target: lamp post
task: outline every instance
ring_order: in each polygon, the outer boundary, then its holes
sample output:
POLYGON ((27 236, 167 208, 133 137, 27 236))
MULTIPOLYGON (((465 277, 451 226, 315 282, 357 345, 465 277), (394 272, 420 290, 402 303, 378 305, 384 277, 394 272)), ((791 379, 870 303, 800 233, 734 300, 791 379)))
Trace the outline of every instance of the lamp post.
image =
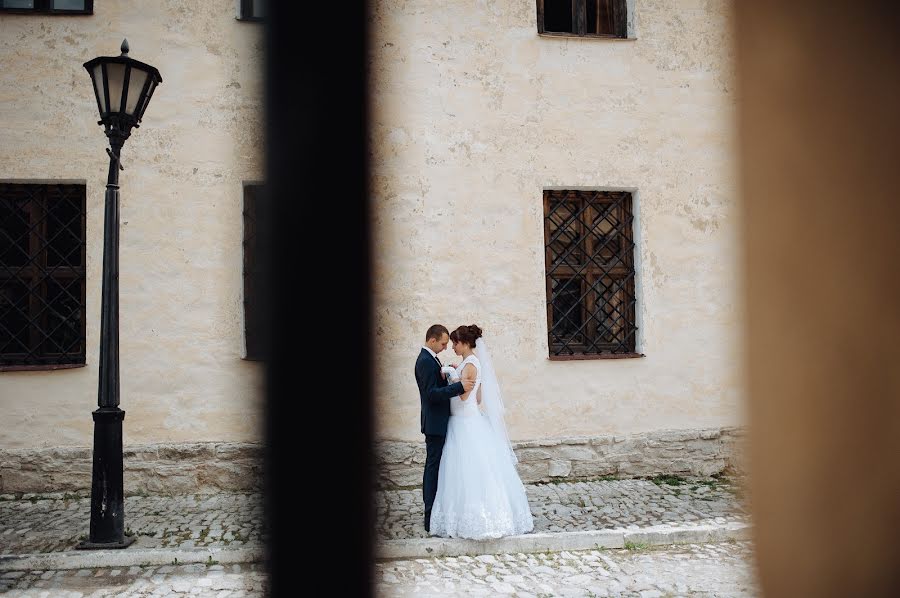
POLYGON ((80 543, 77 548, 126 548, 135 538, 124 536, 124 511, 122 424, 125 412, 119 408, 119 289, 118 284, 119 246, 118 173, 123 169, 119 160, 121 150, 133 127, 137 127, 155 88, 162 80, 156 68, 128 57, 129 44, 124 40, 121 46, 121 55, 116 57, 98 57, 83 64, 92 80, 102 125, 111 146, 105 150, 111 159, 105 196, 104 247, 103 256, 98 407, 93 413, 94 428, 90 531, 88 540, 80 543))

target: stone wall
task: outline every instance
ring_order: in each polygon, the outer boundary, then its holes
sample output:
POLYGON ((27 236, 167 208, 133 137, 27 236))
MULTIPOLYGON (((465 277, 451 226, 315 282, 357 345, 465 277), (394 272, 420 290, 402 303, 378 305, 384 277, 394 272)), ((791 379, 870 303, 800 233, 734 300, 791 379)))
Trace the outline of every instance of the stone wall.
MULTIPOLYGON (((663 429, 714 428, 743 426, 740 338, 742 312, 735 282, 739 277, 733 122, 737 99, 734 84, 728 0, 641 0, 632 6, 634 40, 588 39, 538 36, 534 0, 507 2, 416 0, 401 2, 381 0, 372 3, 371 86, 371 185, 374 285, 372 330, 378 439, 419 442, 419 400, 412 369, 429 325, 479 324, 484 330, 503 391, 510 436, 515 440, 647 433, 663 429), (543 193, 546 188, 630 189, 634 196, 637 341, 641 359, 550 361, 548 345, 543 193)), ((449 349, 439 356, 446 363, 459 359, 449 349)))
MULTIPOLYGON (((126 447, 124 451, 124 485, 126 494, 139 494, 144 493, 165 495, 211 493, 223 490, 234 492, 259 490, 262 486, 262 446, 258 443, 232 443, 222 442, 139 445, 126 447)), ((76 492, 91 489, 92 449, 85 447, 56 447, 40 449, 18 449, 0 450, 0 494, 60 492, 76 492)))
MULTIPOLYGON (((742 428, 712 428, 708 429, 668 430, 625 436, 586 436, 518 442, 513 445, 519 460, 518 468, 521 478, 527 483, 566 478, 580 479, 604 476, 637 477, 657 475, 710 476, 716 474, 742 474, 747 470, 743 460, 745 432, 742 428)), ((381 441, 377 448, 377 484, 383 488, 420 486, 425 458, 424 442, 381 441)))
MULTIPOLYGON (((743 473, 746 469, 742 458, 745 432, 740 428, 669 430, 626 436, 575 437, 517 442, 515 447, 519 460, 519 472, 525 482, 591 478, 603 476, 638 477, 662 474, 693 476, 707 476, 723 473, 743 473)), ((262 488, 262 446, 258 443, 223 443, 142 444, 124 448, 126 494, 192 494, 222 491, 254 491, 262 488)), ((53 448, 0 450, 0 494, 87 491, 91 485, 91 448, 57 447, 53 448)), ((425 456, 424 442, 382 441, 376 444, 376 481, 379 488, 420 486, 425 456)))
POLYGON ((132 58, 157 66, 164 80, 155 92, 139 129, 134 130, 122 150, 120 213, 120 319, 121 407, 126 411, 125 436, 129 443, 252 442, 261 440, 262 364, 243 359, 243 182, 263 179, 262 57, 265 38, 261 24, 237 21, 235 2, 222 0, 170 1, 106 0, 94 3, 93 16, 0 15, 0 54, 8 58, 0 71, 0 181, 76 180, 86 185, 86 366, 57 371, 9 371, 0 373, 0 449, 31 449, 52 446, 90 446, 93 432, 92 409, 97 407, 105 187, 109 162, 91 80, 81 63, 98 56, 118 55, 122 40, 127 34, 132 58))

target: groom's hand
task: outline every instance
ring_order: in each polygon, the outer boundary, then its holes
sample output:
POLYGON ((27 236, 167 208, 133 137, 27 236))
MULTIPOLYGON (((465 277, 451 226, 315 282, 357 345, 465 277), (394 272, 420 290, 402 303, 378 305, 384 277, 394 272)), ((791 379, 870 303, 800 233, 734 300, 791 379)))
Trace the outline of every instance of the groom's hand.
POLYGON ((475 383, 475 381, 470 379, 465 378, 461 380, 462 386, 463 384, 464 392, 466 393, 470 392, 474 387, 475 383))

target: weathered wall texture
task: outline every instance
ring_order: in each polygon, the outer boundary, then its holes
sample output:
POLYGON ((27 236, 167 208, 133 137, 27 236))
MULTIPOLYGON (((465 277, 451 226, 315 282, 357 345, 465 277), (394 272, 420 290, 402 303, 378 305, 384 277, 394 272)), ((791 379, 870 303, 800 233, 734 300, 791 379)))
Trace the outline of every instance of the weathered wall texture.
POLYGON ((99 55, 118 55, 121 39, 128 37, 132 57, 156 66, 164 77, 145 114, 141 128, 135 130, 122 151, 120 284, 121 388, 125 443, 259 440, 261 367, 243 360, 242 257, 242 181, 262 179, 262 28, 257 24, 235 21, 235 2, 208 2, 104 0, 96 3, 93 16, 0 15, 0 54, 5 56, 0 81, 0 180, 65 179, 85 181, 87 186, 87 367, 53 372, 0 372, 0 447, 91 446, 91 410, 96 407, 104 197, 108 160, 90 80, 81 63, 99 55))
MULTIPOLYGON (((542 38, 536 34, 534 1, 494 2, 375 2, 372 15, 372 181, 375 233, 377 413, 380 440, 419 441, 418 399, 411 368, 428 324, 478 323, 487 330, 505 393, 512 437, 521 440, 620 437, 663 430, 728 428, 742 423, 736 349, 735 229, 731 118, 734 105, 728 1, 652 0, 635 2, 630 41, 542 38), (634 189, 637 215, 640 359, 551 363, 547 360, 541 193, 546 186, 634 189)), ((6 58, 0 79, 0 180, 85 180, 88 194, 88 365, 71 371, 0 373, 0 449, 7 449, 7 487, 26 488, 35 483, 16 462, 50 465, 55 457, 40 447, 89 447, 96 396, 104 190, 107 162, 88 75, 80 64, 98 55, 116 55, 122 38, 128 37, 134 57, 159 67, 164 80, 123 153, 121 228, 121 375, 127 446, 259 440, 261 367, 242 360, 241 181, 262 179, 261 26, 236 21, 234 3, 108 0, 87 17, 0 16, 0 48, 6 58)), ((553 448, 551 458, 533 457, 537 479, 563 467, 553 448)), ((220 460, 199 450, 198 463, 220 460)))
MULTIPOLYGON (((185 494, 248 491, 259 491, 262 486, 262 446, 258 443, 240 443, 218 442, 194 443, 179 442, 174 444, 161 443, 130 445, 123 451, 124 473, 124 491, 128 494, 185 494)), ((69 492, 90 492, 92 472, 92 450, 87 447, 50 447, 52 448, 0 449, 0 497, 26 493, 69 492)))
MULTIPOLYGON (((565 437, 516 443, 514 448, 518 459, 517 470, 523 481, 529 483, 563 479, 587 479, 609 476, 626 478, 661 475, 709 476, 723 474, 744 476, 747 468, 744 456, 746 449, 745 432, 739 428, 668 430, 625 436, 565 437)), ((424 444, 420 442, 381 441, 377 451, 377 485, 384 488, 421 486, 425 455, 424 444)))
MULTIPOLYGON (((554 479, 589 479, 603 476, 640 477, 662 474, 696 476, 746 473, 744 432, 740 429, 718 429, 669 430, 625 436, 564 437, 515 443, 519 474, 525 482, 548 481, 554 479)), ((212 493, 221 491, 258 490, 262 487, 262 446, 258 443, 159 443, 129 446, 124 450, 125 493, 179 494, 212 493)), ((23 493, 68 492, 87 492, 91 485, 91 449, 86 447, 53 447, 38 449, 0 449, 0 497, 23 493)), ((376 480, 379 488, 420 487, 425 456, 422 442, 380 441, 376 448, 376 480)))
POLYGON ((428 326, 438 321, 450 327, 475 322, 485 329, 504 390, 511 436, 518 440, 638 433, 662 429, 713 428, 741 425, 741 386, 737 350, 736 227, 732 121, 735 104, 729 7, 726 0, 641 0, 635 3, 634 41, 539 37, 536 32, 534 1, 446 1, 375 2, 372 17, 372 187, 375 217, 377 415, 380 439, 421 441, 413 365, 428 326), (595 361, 550 362, 547 357, 542 198, 544 187, 636 189, 638 253, 639 347, 645 358, 595 361))

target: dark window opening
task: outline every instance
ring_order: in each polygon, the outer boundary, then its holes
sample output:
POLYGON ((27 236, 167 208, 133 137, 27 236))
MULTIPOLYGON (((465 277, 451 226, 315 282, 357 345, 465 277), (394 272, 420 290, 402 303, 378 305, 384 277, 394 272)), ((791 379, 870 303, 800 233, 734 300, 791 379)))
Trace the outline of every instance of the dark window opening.
POLYGON ((0 370, 21 369, 50 369, 85 364, 85 268, 86 194, 84 184, 30 184, 0 183, 0 370))
POLYGON ((266 230, 265 225, 268 204, 265 185, 260 184, 244 184, 243 234, 243 281, 244 303, 244 327, 246 360, 263 361, 266 344, 264 316, 266 283, 264 278, 265 254, 263 244, 265 240, 261 233, 266 230))
POLYGON ((0 0, 0 12, 11 13, 32 14, 51 14, 62 15, 93 14, 93 0, 0 0))
POLYGON ((546 286, 547 296, 548 342, 551 358, 567 358, 636 356, 636 310, 632 199, 629 192, 550 190, 544 192, 546 286))
POLYGON ((539 33, 559 34, 564 35, 621 38, 627 38, 627 7, 626 0, 537 0, 537 24, 539 33))
POLYGON ((552 32, 572 32, 572 0, 544 0, 544 30, 552 32))
POLYGON ((267 0, 241 0, 239 20, 250 21, 262 21, 265 19, 267 12, 267 0))

